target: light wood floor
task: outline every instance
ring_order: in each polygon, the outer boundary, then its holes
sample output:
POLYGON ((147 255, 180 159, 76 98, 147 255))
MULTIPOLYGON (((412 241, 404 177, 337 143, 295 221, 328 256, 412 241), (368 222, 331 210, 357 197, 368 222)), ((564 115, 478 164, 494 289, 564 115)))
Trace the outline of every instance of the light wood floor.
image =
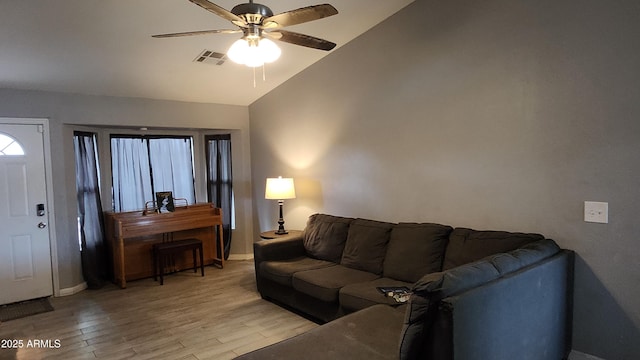
POLYGON ((187 271, 167 276, 163 286, 151 279, 128 282, 127 289, 122 290, 111 284, 99 290, 86 290, 71 296, 51 299, 54 311, 0 324, 0 339, 23 339, 25 348, 17 350, 0 349, 0 359, 176 359, 227 359, 293 336, 314 328, 316 324, 267 301, 261 299, 255 288, 253 261, 227 261, 224 269, 206 267, 204 276, 187 271), (60 340, 59 349, 44 349, 26 348, 28 340, 60 340))

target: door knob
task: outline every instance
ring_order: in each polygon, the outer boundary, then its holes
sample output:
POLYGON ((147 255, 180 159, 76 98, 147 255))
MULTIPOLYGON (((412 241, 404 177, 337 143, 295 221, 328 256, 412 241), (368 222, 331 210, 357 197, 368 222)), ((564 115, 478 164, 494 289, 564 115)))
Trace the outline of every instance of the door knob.
POLYGON ((46 223, 42 222, 41 221, 38 225, 38 228, 42 229, 46 227, 47 225, 46 223))

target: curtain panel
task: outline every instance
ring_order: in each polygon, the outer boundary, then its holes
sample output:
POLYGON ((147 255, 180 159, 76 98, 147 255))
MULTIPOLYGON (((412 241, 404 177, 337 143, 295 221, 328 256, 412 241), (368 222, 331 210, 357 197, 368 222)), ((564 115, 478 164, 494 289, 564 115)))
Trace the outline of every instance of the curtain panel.
POLYGON ((113 186, 113 207, 116 212, 130 211, 143 209, 146 203, 155 200, 155 192, 166 191, 171 191, 174 198, 181 198, 186 200, 189 205, 195 203, 195 195, 192 140, 190 137, 140 137, 121 135, 111 137, 111 151, 113 186))
POLYGON ((208 194, 209 200, 222 210, 223 214, 223 230, 224 258, 228 259, 230 251, 231 242, 232 218, 234 213, 233 184, 231 156, 231 136, 227 134, 225 135, 210 135, 205 137, 207 146, 208 194))
POLYGON ((173 198, 179 198, 186 199, 188 204, 195 204, 194 183, 194 175, 193 168, 191 139, 175 139, 149 139, 149 152, 151 168, 153 169, 152 179, 154 191, 173 191, 173 198))
POLYGON ((107 255, 104 239, 104 228, 100 195, 96 145, 95 134, 76 132, 74 138, 77 199, 78 207, 78 219, 82 268, 84 278, 89 288, 101 288, 108 278, 107 255))
POLYGON ((116 212, 135 210, 143 209, 146 202, 153 200, 153 191, 151 181, 148 148, 145 139, 117 138, 111 138, 111 148, 113 195, 113 205, 116 212))

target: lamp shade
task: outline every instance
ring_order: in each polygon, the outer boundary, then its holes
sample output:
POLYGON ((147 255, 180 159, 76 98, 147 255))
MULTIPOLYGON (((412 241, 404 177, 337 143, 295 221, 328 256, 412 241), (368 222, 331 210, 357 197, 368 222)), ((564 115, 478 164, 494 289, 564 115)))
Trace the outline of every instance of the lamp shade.
POLYGON ((294 182, 292 178, 285 178, 280 177, 276 178, 267 178, 266 181, 265 199, 273 199, 277 200, 292 199, 296 197, 294 185, 294 182))

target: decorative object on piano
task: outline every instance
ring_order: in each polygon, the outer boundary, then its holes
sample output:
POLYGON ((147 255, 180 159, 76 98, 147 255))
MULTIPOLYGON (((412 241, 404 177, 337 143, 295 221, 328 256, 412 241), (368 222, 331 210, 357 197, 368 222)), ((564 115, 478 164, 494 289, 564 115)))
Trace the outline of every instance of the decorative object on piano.
POLYGON ((279 226, 275 234, 279 235, 288 234, 284 227, 283 210, 283 204, 285 199, 291 199, 296 198, 294 183, 292 178, 283 178, 280 176, 277 178, 267 178, 266 182, 265 199, 273 199, 278 200, 279 208, 279 218, 278 222, 279 226))
POLYGON ((175 212, 175 206, 173 196, 171 191, 162 191, 160 192, 156 192, 156 201, 157 211, 160 213, 175 212))
MULTIPOLYGON (((142 215, 147 215, 150 213, 159 213, 156 200, 151 200, 153 201, 147 201, 145 204, 144 211, 143 209, 142 215)), ((183 207, 188 208, 189 206, 188 200, 185 198, 175 198, 173 199, 174 203, 174 207, 178 207, 179 206, 183 207)))

